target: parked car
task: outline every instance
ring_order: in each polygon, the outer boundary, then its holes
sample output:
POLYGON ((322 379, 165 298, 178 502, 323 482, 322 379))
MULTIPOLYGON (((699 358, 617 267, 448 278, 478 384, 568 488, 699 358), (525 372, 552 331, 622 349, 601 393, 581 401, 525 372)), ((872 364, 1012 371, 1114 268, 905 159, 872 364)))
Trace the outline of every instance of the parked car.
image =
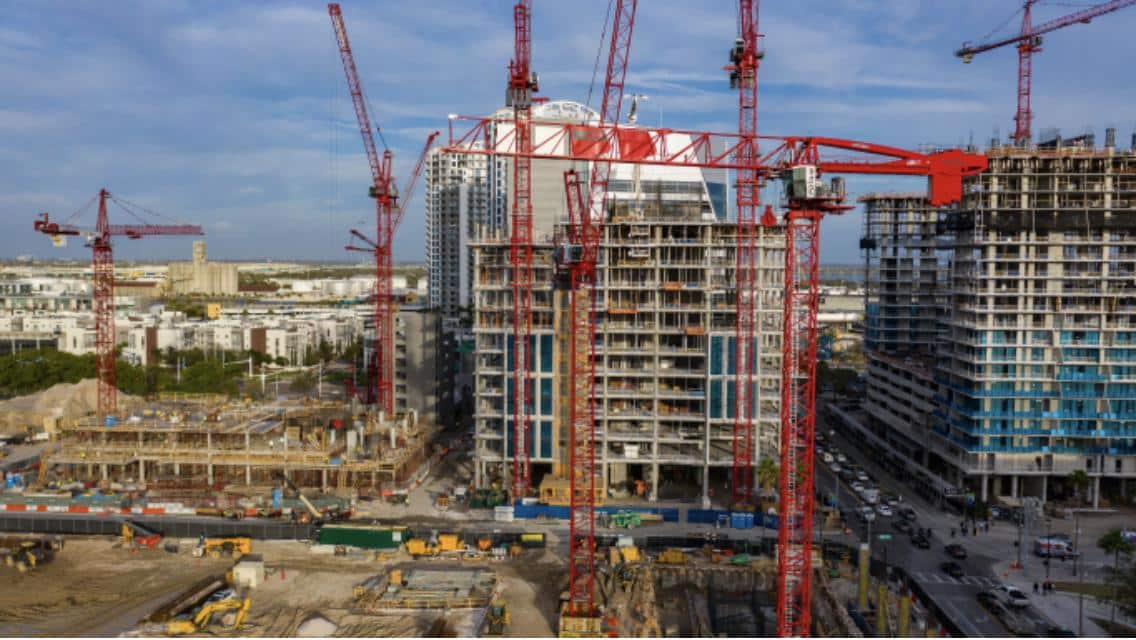
POLYGON ((931 545, 929 539, 925 536, 921 534, 917 533, 913 533, 911 539, 912 544, 917 547, 921 549, 925 550, 929 549, 931 545))
POLYGON ((898 510, 898 514, 903 518, 907 520, 913 521, 916 519, 917 515, 914 509, 910 507, 904 507, 898 510))
POLYGON ((885 504, 880 504, 876 506, 876 510, 880 516, 889 517, 893 515, 891 508, 885 504))
POLYGON ((826 464, 831 465, 835 460, 831 453, 825 452, 821 454, 822 461, 826 464))
POLYGON ((859 517, 862 522, 874 522, 876 519, 876 515, 874 511, 869 507, 863 507, 859 513, 859 517))
POLYGON ((864 482, 868 482, 868 476, 866 472, 861 470, 856 472, 855 476, 859 481, 864 482))
POLYGON ((842 469, 842 467, 837 463, 833 462, 830 466, 831 471, 838 474, 842 469))
POLYGON ((1029 606, 1030 602, 1027 596, 1020 590, 1016 587, 1004 584, 991 590, 1001 603, 1005 605, 1020 608, 1029 606))
POLYGON ((1040 630, 1042 635, 1046 637, 1076 637, 1076 633, 1069 628, 1054 624, 1044 624, 1040 630))
POLYGON ((836 455, 836 459, 839 463, 843 464, 847 462, 848 460, 846 456, 842 453, 837 453, 836 455))
POLYGON ((944 549, 947 554, 956 559, 966 559, 967 555, 965 548, 961 545, 956 543, 957 544, 952 544, 946 545, 944 549))
POLYGON ((952 561, 942 562, 940 566, 941 570, 953 578, 961 578, 964 574, 963 568, 956 562, 952 561))
POLYGON ((902 533, 906 533, 910 534, 913 530, 912 523, 906 520, 902 519, 897 519, 892 522, 892 527, 896 530, 902 533))
POLYGON ((876 504, 879 500, 879 493, 878 489, 871 487, 866 487, 863 493, 863 497, 866 503, 872 505, 876 504))

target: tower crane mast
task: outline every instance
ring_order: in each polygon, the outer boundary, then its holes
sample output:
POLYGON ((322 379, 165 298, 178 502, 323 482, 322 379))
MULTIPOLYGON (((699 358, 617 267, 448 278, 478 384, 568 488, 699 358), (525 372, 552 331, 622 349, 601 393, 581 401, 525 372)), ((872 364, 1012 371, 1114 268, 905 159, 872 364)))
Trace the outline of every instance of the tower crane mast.
MULTIPOLYGON (((142 209, 117 198, 104 188, 97 193, 98 210, 94 233, 87 233, 88 243, 92 250, 93 302, 96 331, 96 370, 98 393, 97 414, 100 421, 115 415, 117 407, 117 390, 114 283, 114 262, 111 238, 115 236, 137 239, 148 236, 169 235, 203 235, 202 227, 195 225, 171 224, 147 224, 113 225, 109 222, 107 202, 112 200, 130 214, 139 217, 133 208, 142 209)), ((45 211, 33 224, 36 231, 56 238, 79 235, 83 233, 78 227, 68 223, 53 223, 45 211)), ((76 217, 91 204, 93 199, 76 213, 76 217)))
POLYGON ((1036 25, 1032 24, 1032 8, 1040 0, 1024 0, 1020 30, 1017 35, 977 44, 965 43, 954 54, 966 63, 970 63, 975 55, 1009 45, 1016 45, 1019 57, 1017 96, 1017 110, 1014 118, 1015 122, 1014 143, 1019 146, 1026 145, 1031 139, 1031 129, 1033 116, 1031 108, 1032 54, 1041 52, 1041 35, 1078 23, 1088 23, 1094 18, 1136 4, 1136 0, 1114 0, 1087 7, 1071 14, 1036 25))
POLYGON ((760 48, 758 28, 759 3, 755 0, 740 0, 738 20, 739 35, 730 54, 729 72, 731 88, 738 89, 738 136, 736 182, 737 220, 735 265, 736 286, 734 427, 733 431, 731 481, 733 505, 746 505, 752 501, 753 479, 754 421, 755 330, 757 286, 757 211, 760 205, 760 173, 757 122, 758 67, 763 54, 760 48))
MULTIPOLYGON (((569 245, 558 250, 558 268, 567 275, 569 308, 571 317, 570 360, 569 478, 570 482, 569 599, 561 613, 561 631, 592 633, 597 632, 598 609, 595 600, 595 497, 596 490, 595 419, 596 308, 595 303, 596 268, 607 212, 607 199, 612 162, 607 159, 599 159, 592 163, 587 201, 583 197, 581 180, 574 170, 565 173, 565 191, 567 200, 569 245)), ((619 125, 619 121, 638 0, 616 0, 614 10, 599 124, 619 125)))
POLYGON ((513 108, 513 128, 520 153, 513 160, 513 174, 510 225, 510 245, 511 287, 513 307, 512 390, 513 447, 512 496, 515 501, 527 495, 531 487, 530 425, 532 394, 530 387, 530 354, 532 335, 532 271, 533 259, 532 242, 531 159, 528 155, 532 137, 531 110, 535 94, 539 89, 539 78, 531 68, 532 46, 532 0, 519 0, 514 7, 514 56, 510 63, 506 94, 506 106, 513 108))

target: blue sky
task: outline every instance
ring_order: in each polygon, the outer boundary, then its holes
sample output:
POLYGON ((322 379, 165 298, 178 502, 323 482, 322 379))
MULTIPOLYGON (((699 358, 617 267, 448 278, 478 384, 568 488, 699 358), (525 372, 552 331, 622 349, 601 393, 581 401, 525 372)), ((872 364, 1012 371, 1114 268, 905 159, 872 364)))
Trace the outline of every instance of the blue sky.
MULTIPOLYGON (((211 256, 228 259, 353 259, 341 250, 350 227, 372 217, 368 171, 323 2, 51 1, 6 2, 0 33, 0 209, 0 255, 88 256, 79 245, 56 251, 30 227, 39 210, 65 218, 102 186, 149 209, 205 225, 211 256)), ((1018 0, 766 0, 760 14, 767 55, 762 65, 759 127, 764 134, 826 134, 908 147, 988 140, 997 127, 1004 136, 1011 130, 1017 62, 1013 48, 989 52, 965 66, 951 54, 963 40, 1016 31, 1018 0)), ((429 130, 444 127, 447 113, 487 114, 502 103, 505 68, 512 51, 512 3, 501 0, 348 1, 342 7, 365 89, 396 158, 396 175, 405 176, 429 130)), ((728 0, 642 0, 636 27, 628 89, 650 95, 642 120, 682 129, 736 130, 736 100, 721 69, 736 29, 735 3, 728 0)), ((1136 122, 1136 85, 1130 83, 1136 8, 1050 34, 1034 65, 1035 131, 1055 125, 1068 135, 1115 125, 1125 146, 1136 122)), ((585 100, 608 0, 535 1, 534 60, 546 97, 585 100)), ((827 263, 857 261, 858 213, 824 222, 822 254, 827 263)), ((188 239, 120 240, 119 258, 189 257, 188 239)), ((407 214, 396 241, 396 260, 421 260, 423 253, 423 216, 420 196, 407 214)), ((850 192, 922 188, 919 180, 849 177, 850 192)), ((1037 23, 1091 2, 1049 2, 1034 9, 1037 23)))

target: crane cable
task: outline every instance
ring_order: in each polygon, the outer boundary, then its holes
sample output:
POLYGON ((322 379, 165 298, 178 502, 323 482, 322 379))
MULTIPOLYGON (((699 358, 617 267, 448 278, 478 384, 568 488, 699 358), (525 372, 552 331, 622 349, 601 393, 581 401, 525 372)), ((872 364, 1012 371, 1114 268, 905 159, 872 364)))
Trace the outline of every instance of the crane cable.
POLYGON ((611 19, 613 4, 613 0, 609 0, 607 12, 601 31, 600 39, 595 58, 592 77, 587 96, 585 106, 590 107, 590 103, 593 95, 601 57, 606 39, 608 24, 611 19))

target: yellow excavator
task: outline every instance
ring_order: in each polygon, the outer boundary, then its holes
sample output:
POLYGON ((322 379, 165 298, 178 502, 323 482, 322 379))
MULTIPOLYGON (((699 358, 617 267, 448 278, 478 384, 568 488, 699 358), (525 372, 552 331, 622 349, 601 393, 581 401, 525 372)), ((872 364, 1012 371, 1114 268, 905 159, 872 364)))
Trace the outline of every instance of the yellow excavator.
POLYGON ((251 552, 252 548, 251 538, 244 536, 234 536, 232 537, 200 538, 198 543, 192 552, 192 557, 202 557, 219 558, 223 555, 235 559, 251 552))
POLYGON ((251 605, 251 600, 247 596, 243 598, 230 598, 216 601, 205 604, 192 619, 177 619, 167 623, 166 631, 167 635, 176 636, 200 632, 209 626, 215 614, 222 612, 236 610, 236 614, 232 628, 240 631, 251 605))

